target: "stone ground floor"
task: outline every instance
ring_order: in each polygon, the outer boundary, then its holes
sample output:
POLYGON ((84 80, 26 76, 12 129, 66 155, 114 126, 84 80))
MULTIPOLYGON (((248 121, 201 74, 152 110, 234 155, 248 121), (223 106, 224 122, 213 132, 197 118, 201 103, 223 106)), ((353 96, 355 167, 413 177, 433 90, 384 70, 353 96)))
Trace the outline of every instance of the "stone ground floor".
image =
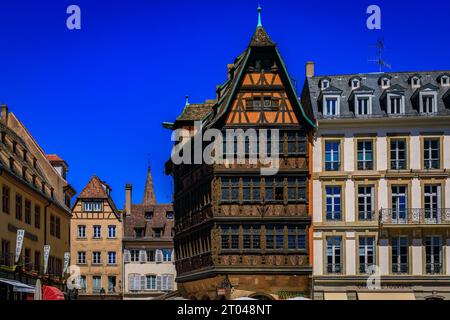
POLYGON ((178 282, 178 290, 184 298, 192 300, 220 300, 224 299, 229 300, 245 297, 255 298, 261 300, 281 300, 296 297, 300 297, 311 298, 311 276, 306 274, 293 275, 257 274, 229 274, 225 275, 217 275, 206 278, 182 282, 178 282))
POLYGON ((313 300, 318 300, 450 300, 450 277, 438 276, 421 277, 405 276, 403 277, 382 277, 379 282, 374 281, 370 281, 368 286, 367 278, 358 278, 352 279, 340 278, 328 279, 324 277, 316 277, 313 282, 314 288, 313 300))

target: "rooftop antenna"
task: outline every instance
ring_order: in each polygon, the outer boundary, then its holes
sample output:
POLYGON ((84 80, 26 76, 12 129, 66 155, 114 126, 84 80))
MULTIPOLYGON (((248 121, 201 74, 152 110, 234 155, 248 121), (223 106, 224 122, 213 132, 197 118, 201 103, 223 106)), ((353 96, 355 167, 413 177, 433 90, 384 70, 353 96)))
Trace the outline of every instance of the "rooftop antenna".
POLYGON ((383 68, 385 67, 386 68, 391 69, 391 65, 387 63, 387 62, 383 60, 383 52, 385 48, 384 44, 384 40, 381 38, 379 39, 378 39, 376 47, 377 47, 378 55, 377 59, 367 60, 370 62, 375 62, 379 67, 379 71, 380 73, 383 72, 383 68))

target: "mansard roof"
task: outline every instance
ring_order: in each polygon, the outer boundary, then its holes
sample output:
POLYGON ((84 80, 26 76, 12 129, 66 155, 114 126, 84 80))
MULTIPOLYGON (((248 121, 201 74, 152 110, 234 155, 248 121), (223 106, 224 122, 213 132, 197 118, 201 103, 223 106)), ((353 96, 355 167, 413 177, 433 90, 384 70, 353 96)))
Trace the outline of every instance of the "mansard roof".
POLYGON ((405 116, 420 116, 414 94, 418 90, 420 91, 426 89, 436 90, 437 94, 437 99, 438 115, 445 115, 450 116, 450 107, 446 105, 444 100, 448 87, 442 86, 438 80, 439 75, 449 73, 449 71, 422 71, 420 72, 399 72, 377 73, 337 75, 319 75, 307 78, 305 83, 305 87, 309 93, 308 96, 303 98, 302 103, 303 105, 311 103, 311 107, 316 118, 322 118, 321 107, 319 102, 326 90, 320 90, 319 83, 322 79, 326 78, 330 79, 330 88, 333 87, 342 90, 340 107, 341 117, 350 118, 355 116, 351 99, 352 89, 349 80, 358 76, 361 78, 361 85, 373 89, 372 114, 377 117, 383 116, 387 116, 385 101, 387 93, 398 92, 404 94, 405 98, 405 116), (410 81, 414 76, 419 77, 424 85, 420 89, 412 88, 410 81), (390 87, 385 89, 381 85, 379 78, 390 78, 390 87), (304 101, 307 97, 311 102, 304 101))

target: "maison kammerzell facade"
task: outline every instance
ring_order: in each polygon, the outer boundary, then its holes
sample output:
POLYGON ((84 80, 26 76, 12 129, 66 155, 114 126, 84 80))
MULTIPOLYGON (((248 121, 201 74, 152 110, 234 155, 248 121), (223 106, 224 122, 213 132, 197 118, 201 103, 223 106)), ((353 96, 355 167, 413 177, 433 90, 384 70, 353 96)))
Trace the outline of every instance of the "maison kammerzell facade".
MULTIPOLYGON (((308 197, 309 171, 310 134, 314 126, 312 111, 303 109, 278 49, 259 22, 248 47, 228 68, 228 78, 217 90, 217 99, 201 104, 187 104, 179 117, 172 123, 164 123, 165 127, 174 130, 185 127, 195 136, 194 121, 200 121, 204 128, 227 129, 268 129, 275 128, 280 130, 280 169, 276 175, 268 176, 261 175, 260 165, 250 164, 247 158, 245 164, 175 165, 170 160, 166 166, 167 173, 173 174, 175 189, 174 201, 176 266, 178 290, 187 299, 231 299, 246 296, 262 299, 283 299, 294 296, 311 297, 311 266, 309 256, 309 230, 311 221, 308 197)), ((246 157, 250 150, 246 147, 246 157)))

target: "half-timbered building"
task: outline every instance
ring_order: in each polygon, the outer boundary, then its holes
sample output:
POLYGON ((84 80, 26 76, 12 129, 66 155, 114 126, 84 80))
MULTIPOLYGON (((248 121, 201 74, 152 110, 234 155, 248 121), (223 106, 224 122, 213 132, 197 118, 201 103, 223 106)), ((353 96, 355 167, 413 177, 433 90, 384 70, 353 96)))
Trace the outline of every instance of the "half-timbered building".
MULTIPOLYGON (((199 133, 197 124, 201 123, 201 132, 216 128, 222 132, 232 129, 279 130, 279 141, 268 140, 267 149, 272 150, 270 144, 276 143, 278 147, 279 168, 275 175, 265 175, 261 173, 261 162, 255 164, 248 160, 251 152, 249 139, 242 140, 245 159, 242 163, 235 161, 217 162, 213 164, 176 164, 171 160, 166 165, 166 172, 173 175, 175 191, 174 195, 176 264, 178 289, 184 297, 192 299, 232 299, 246 296, 261 299, 282 299, 293 296, 309 297, 311 270, 309 255, 310 213, 308 197, 309 193, 309 171, 310 133, 314 126, 312 111, 301 107, 295 88, 276 45, 263 28, 259 17, 258 26, 246 50, 228 66, 228 79, 217 88, 217 99, 200 104, 187 104, 174 123, 164 123, 165 127, 173 130, 188 129, 192 138, 199 133)), ((224 155, 235 152, 240 148, 238 140, 228 141, 224 145, 224 155)))
POLYGON ((122 279, 122 250, 123 224, 121 214, 112 199, 110 186, 94 175, 78 196, 72 209, 73 214, 70 228, 71 240, 71 263, 78 266, 80 270, 78 294, 79 299, 121 299, 123 286, 122 279))

